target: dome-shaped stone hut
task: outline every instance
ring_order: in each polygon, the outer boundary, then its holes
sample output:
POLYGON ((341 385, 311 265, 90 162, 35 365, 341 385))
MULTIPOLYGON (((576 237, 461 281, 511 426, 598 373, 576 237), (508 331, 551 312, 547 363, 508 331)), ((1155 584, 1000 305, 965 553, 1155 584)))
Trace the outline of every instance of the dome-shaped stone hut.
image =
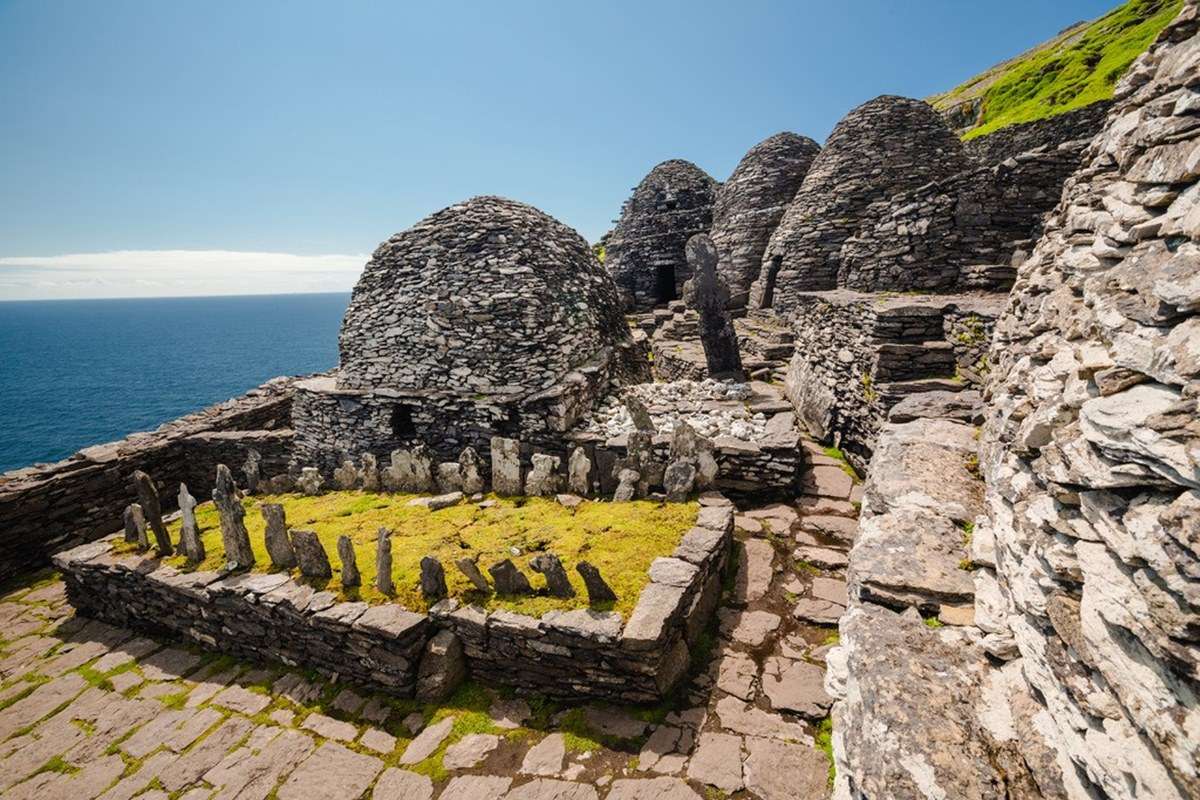
POLYGON ((484 450, 491 435, 517 436, 532 442, 568 427, 613 385, 645 379, 645 370, 619 308, 615 285, 577 232, 533 207, 500 197, 477 197, 438 212, 382 243, 366 266, 356 286, 341 326, 339 367, 333 374, 302 383, 293 411, 298 460, 326 468, 369 451, 383 458, 393 449, 421 442, 453 458, 468 444, 484 450))
POLYGON ((812 139, 789 132, 780 132, 752 147, 741 160, 730 177, 716 192, 711 236, 719 254, 718 271, 730 289, 730 308, 740 308, 746 305, 751 285, 758 276, 764 252, 771 236, 797 192, 821 147, 812 139))
POLYGON ((643 179, 623 206, 621 216, 606 246, 605 265, 616 282, 624 310, 642 312, 681 297, 683 285, 691 275, 684 252, 686 243, 691 236, 710 231, 717 182, 691 162, 675 159, 659 164, 643 179))
POLYGON ((895 96, 880 96, 856 108, 838 123, 810 168, 800 188, 770 240, 749 300, 752 307, 773 307, 785 314, 792 308, 790 294, 837 288, 840 265, 839 253, 844 242, 857 231, 867 207, 894 194, 954 175, 971 166, 962 146, 937 112, 924 101, 895 96))

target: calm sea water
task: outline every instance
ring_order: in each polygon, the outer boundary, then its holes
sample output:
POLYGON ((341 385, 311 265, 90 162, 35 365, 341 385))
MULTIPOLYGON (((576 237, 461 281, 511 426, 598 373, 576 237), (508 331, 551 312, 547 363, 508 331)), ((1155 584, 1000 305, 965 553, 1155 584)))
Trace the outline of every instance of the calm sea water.
POLYGON ((337 365, 337 333, 350 294, 330 294, 239 297, 20 302, 0 302, 0 471, 65 457, 83 447, 118 439, 132 432, 151 429, 174 418, 237 395, 273 377, 322 371, 337 365))

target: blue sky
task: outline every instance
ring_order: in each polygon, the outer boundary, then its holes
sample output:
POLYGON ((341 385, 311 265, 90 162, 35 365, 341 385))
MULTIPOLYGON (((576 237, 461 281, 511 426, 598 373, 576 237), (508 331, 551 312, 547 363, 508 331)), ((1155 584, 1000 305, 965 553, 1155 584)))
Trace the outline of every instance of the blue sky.
POLYGON ((0 298, 209 294, 348 289, 367 254, 384 238, 447 204, 478 194, 501 194, 536 205, 594 240, 607 230, 631 189, 656 162, 686 157, 722 181, 752 144, 783 129, 822 139, 847 110, 881 93, 926 97, 1051 36, 1072 22, 1102 15, 1116 0, 899 0, 851 2, 444 2, 245 2, 0 0, 0 298))

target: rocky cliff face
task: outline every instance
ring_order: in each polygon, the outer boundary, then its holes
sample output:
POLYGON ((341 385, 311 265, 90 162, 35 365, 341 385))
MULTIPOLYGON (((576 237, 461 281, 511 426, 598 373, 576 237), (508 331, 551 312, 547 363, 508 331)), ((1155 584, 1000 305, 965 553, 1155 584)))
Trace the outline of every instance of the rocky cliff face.
POLYGON ((1200 19, 1196 0, 1189 0, 1178 18, 1121 81, 1105 128, 1090 146, 1084 167, 1071 178, 1046 233, 1020 270, 1007 312, 997 325, 983 446, 988 522, 976 531, 994 541, 994 567, 976 571, 976 623, 992 636, 993 653, 1017 663, 1052 726, 1046 736, 1069 766, 1068 793, 1077 796, 1179 798, 1200 796, 1200 704, 1196 695, 1200 671, 1200 303, 1200 19))

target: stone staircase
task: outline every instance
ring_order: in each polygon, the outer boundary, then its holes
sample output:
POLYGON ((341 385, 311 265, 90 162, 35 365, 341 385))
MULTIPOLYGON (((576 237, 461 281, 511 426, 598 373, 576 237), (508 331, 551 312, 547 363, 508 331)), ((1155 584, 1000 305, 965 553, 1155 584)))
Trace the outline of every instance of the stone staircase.
MULTIPOLYGON (((767 382, 776 381, 781 382, 785 379, 788 363, 794 351, 794 337, 788 326, 769 313, 753 311, 748 315, 734 320, 744 367, 751 378, 767 382)), ((678 299, 664 308, 638 316, 635 326, 650 333, 657 342, 699 343, 698 314, 678 299)))
POLYGON ((871 374, 873 387, 886 411, 906 397, 928 391, 961 391, 966 385, 956 378, 957 363, 954 345, 946 339, 945 309, 937 306, 900 305, 879 309, 869 331, 876 356, 871 374))

